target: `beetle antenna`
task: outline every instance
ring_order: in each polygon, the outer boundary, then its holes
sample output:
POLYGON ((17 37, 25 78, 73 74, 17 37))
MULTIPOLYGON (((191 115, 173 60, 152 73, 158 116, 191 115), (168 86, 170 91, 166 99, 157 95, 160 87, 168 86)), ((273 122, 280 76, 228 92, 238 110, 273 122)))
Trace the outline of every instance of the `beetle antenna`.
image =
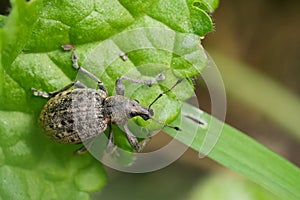
POLYGON ((184 78, 182 78, 178 80, 172 87, 165 91, 164 91, 157 96, 148 107, 150 109, 151 106, 160 98, 164 95, 169 92, 173 89, 180 83, 182 82, 184 78))
MULTIPOLYGON (((164 91, 157 96, 148 107, 149 111, 150 109, 150 107, 160 98, 164 95, 172 90, 179 84, 183 81, 184 78, 182 78, 178 80, 172 87, 165 91, 164 91)), ((168 127, 176 130, 177 131, 181 131, 181 129, 179 127, 170 125, 163 122, 155 119, 151 117, 152 120, 159 124, 161 124, 165 126, 163 127, 168 127)))
POLYGON ((170 125, 171 124, 167 124, 161 121, 155 119, 151 117, 152 120, 159 124, 161 124, 165 127, 168 127, 176 130, 177 131, 181 131, 181 129, 179 127, 170 125))

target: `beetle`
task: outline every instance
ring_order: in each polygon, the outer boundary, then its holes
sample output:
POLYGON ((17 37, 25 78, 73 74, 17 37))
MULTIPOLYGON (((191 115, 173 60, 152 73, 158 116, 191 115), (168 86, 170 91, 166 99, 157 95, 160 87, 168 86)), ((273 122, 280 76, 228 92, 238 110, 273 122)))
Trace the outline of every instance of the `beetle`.
MULTIPOLYGON (((145 121, 150 119, 176 130, 180 130, 179 127, 169 125, 153 119, 154 111, 149 107, 163 95, 172 89, 184 79, 179 79, 170 89, 161 93, 148 107, 140 104, 137 100, 130 99, 124 96, 125 87, 122 82, 125 80, 135 83, 151 86, 164 78, 163 72, 159 74, 151 80, 139 80, 124 76, 117 79, 116 84, 116 96, 108 96, 107 90, 102 82, 93 74, 78 64, 78 57, 73 45, 62 45, 63 50, 71 50, 72 54, 71 58, 74 68, 79 72, 85 73, 88 77, 97 82, 98 89, 88 88, 79 81, 72 82, 63 88, 53 92, 46 92, 31 88, 35 96, 40 96, 49 99, 40 114, 39 121, 47 136, 58 143, 69 144, 79 144, 85 141, 91 141, 97 136, 103 133, 109 127, 109 132, 107 149, 113 149, 114 145, 113 133, 110 125, 115 124, 122 127, 131 146, 137 151, 141 151, 142 147, 139 143, 135 135, 131 133, 126 124, 129 119, 140 115, 145 121)), ((74 152, 78 154, 84 153, 88 147, 84 146, 74 152)))

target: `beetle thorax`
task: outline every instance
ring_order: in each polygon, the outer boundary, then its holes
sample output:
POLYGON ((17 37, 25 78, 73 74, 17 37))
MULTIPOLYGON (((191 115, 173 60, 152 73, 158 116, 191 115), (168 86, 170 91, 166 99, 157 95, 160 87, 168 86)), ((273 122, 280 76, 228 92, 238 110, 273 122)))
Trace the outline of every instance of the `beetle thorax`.
POLYGON ((139 104, 136 100, 132 100, 125 97, 123 96, 117 95, 115 96, 111 96, 107 98, 104 102, 104 107, 107 117, 109 117, 111 122, 119 125, 123 125, 131 118, 136 116, 140 116, 145 120, 147 120, 153 116, 153 110, 145 106, 139 104))

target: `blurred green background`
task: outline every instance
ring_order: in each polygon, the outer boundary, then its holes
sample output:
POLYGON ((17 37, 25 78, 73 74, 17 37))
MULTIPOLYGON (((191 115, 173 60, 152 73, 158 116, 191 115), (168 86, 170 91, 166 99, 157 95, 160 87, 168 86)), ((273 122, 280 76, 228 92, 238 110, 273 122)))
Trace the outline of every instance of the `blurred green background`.
MULTIPOLYGON (((300 119, 300 73, 300 1, 296 0, 281 1, 277 0, 225 0, 220 2, 219 7, 213 15, 215 26, 215 31, 207 35, 203 42, 204 46, 216 63, 220 70, 224 79, 227 95, 228 104, 226 122, 248 134, 258 141, 300 167, 299 146, 300 132, 297 127, 300 119)), ((199 159, 196 152, 188 150, 183 157, 171 165, 159 171, 143 174, 129 174, 120 172, 107 168, 108 176, 107 186, 100 192, 93 194, 94 199, 177 199, 208 199, 212 200, 227 199, 275 199, 255 185, 207 158, 199 159)), ((205 86, 202 82, 198 80, 197 91, 200 108, 210 113, 210 98, 205 86)), ((151 141, 147 149, 155 149, 171 139, 165 134, 158 134, 151 141)), ((9 14, 9 6, 6 0, 1 0, 0 5, 1 14, 9 14)))

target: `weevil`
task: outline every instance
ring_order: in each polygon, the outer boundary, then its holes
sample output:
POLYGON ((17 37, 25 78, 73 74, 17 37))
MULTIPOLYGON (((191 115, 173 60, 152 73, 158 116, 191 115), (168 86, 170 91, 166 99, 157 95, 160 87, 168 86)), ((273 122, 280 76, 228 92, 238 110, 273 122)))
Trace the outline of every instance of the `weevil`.
MULTIPOLYGON (((45 131, 46 135, 56 142, 66 144, 79 144, 85 141, 91 141, 97 136, 103 133, 109 127, 109 132, 107 149, 112 149, 114 146, 113 132, 111 127, 112 123, 121 126, 123 129, 131 146, 137 151, 141 151, 142 148, 136 137, 128 128, 126 122, 133 117, 139 116, 146 120, 150 119, 176 130, 180 130, 178 127, 169 125, 153 119, 154 111, 149 107, 163 95, 172 89, 184 79, 179 79, 170 89, 161 93, 148 107, 140 104, 137 100, 129 99, 124 96, 125 87, 123 83, 124 80, 135 83, 151 86, 164 78, 163 72, 159 74, 151 80, 141 80, 123 76, 119 77, 116 81, 116 96, 108 96, 108 92, 103 83, 93 74, 78 64, 78 57, 73 45, 62 45, 63 50, 71 50, 72 54, 71 58, 74 68, 79 72, 86 74, 88 77, 97 82, 98 89, 89 88, 79 81, 72 82, 63 88, 53 92, 46 92, 31 88, 35 96, 40 96, 49 99, 40 114, 39 120, 42 127, 45 131)), ((88 148, 84 146, 74 152, 78 154, 84 153, 88 148)))

